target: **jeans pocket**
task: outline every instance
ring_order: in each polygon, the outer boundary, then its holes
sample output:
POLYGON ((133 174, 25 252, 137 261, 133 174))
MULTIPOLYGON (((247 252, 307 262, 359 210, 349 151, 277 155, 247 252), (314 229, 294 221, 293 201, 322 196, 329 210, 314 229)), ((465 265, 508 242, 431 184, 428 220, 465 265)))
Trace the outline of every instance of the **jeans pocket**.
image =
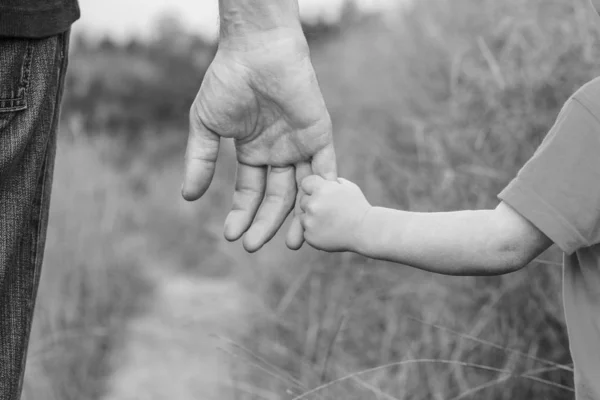
POLYGON ((29 87, 31 63, 33 54, 33 47, 32 39, 8 38, 0 38, 0 132, 7 126, 17 113, 27 109, 27 92, 29 87))

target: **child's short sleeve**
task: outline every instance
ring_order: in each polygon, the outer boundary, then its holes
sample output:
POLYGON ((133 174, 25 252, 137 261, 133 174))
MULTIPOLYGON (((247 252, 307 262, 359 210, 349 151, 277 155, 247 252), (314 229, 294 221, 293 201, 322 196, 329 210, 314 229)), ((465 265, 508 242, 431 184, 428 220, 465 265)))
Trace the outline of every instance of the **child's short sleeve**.
POLYGON ((502 200, 535 225, 566 253, 570 254, 582 247, 587 247, 600 242, 600 84, 594 81, 585 86, 566 102, 554 125, 531 159, 525 164, 516 177, 498 196, 502 200))

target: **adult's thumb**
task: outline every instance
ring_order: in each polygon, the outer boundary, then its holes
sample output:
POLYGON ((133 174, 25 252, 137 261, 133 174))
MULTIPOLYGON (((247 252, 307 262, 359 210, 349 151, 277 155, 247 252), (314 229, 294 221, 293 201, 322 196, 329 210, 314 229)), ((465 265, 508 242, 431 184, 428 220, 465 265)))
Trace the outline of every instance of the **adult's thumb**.
POLYGON ((182 195, 186 200, 191 201, 197 200, 205 193, 213 179, 217 159, 219 151, 220 137, 205 126, 198 115, 194 112, 195 108, 193 105, 190 117, 190 127, 187 147, 185 159, 185 169, 182 190, 182 195))

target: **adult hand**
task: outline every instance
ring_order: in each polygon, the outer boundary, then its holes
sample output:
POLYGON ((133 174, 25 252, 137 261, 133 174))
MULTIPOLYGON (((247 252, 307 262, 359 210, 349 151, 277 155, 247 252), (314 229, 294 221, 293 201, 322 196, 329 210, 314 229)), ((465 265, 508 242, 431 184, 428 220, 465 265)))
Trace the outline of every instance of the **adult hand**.
MULTIPOLYGON (((207 72, 190 112, 190 130, 187 150, 184 182, 182 196, 189 201, 197 200, 207 191, 213 177, 221 138, 234 138, 238 164, 232 209, 225 222, 225 238, 233 242, 244 236, 243 245, 248 252, 257 251, 275 235, 296 203, 299 182, 312 173, 332 181, 337 178, 335 155, 331 131, 331 121, 322 96, 310 58, 305 38, 289 31, 264 33, 269 37, 248 42, 241 46, 221 44, 212 63, 207 72)), ((299 220, 300 208, 296 204, 296 215, 289 230, 286 242, 290 249, 299 249, 303 243, 303 230, 299 220)))

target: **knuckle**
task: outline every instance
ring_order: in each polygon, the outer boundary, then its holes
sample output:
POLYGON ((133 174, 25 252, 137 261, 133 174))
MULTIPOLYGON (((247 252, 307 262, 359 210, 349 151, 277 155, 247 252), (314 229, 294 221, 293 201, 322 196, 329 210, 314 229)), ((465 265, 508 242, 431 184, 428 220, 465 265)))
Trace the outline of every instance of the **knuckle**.
POLYGON ((276 204, 281 204, 285 206, 293 204, 295 199, 295 193, 287 192, 273 192, 271 193, 266 193, 264 201, 266 202, 276 204))
POLYGON ((303 190, 308 189, 310 188, 313 182, 314 178, 315 177, 311 175, 303 178, 300 185, 303 190))
POLYGON ((309 217, 308 216, 305 220, 305 229, 310 231, 310 230, 314 229, 315 225, 315 222, 313 218, 309 217))
POLYGON ((202 125, 201 108, 199 103, 196 99, 190 107, 189 112, 189 118, 191 126, 199 126, 201 123, 202 125))

